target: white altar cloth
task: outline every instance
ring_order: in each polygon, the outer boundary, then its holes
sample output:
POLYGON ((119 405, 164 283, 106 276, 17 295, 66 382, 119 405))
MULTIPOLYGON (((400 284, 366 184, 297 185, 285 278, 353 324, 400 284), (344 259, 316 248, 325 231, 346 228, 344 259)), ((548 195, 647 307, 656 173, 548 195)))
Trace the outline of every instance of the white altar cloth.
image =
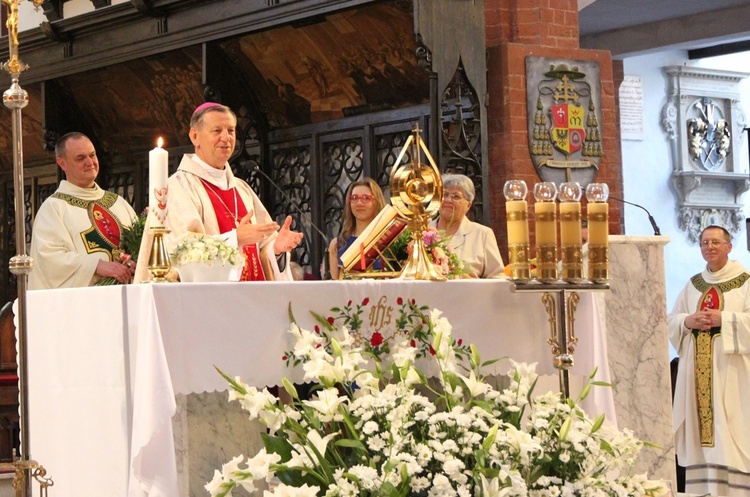
MULTIPOLYGON (((308 310, 327 316, 331 308, 369 299, 368 310, 376 305, 393 310, 399 297, 442 310, 453 326, 454 336, 477 346, 484 360, 505 356, 524 362, 538 362, 539 373, 556 374, 547 340, 550 330, 547 315, 538 293, 511 293, 509 282, 502 280, 466 280, 441 283, 389 280, 309 282, 152 284, 38 291, 28 293, 28 371, 31 456, 47 469, 57 495, 153 497, 177 496, 177 475, 171 419, 176 410, 175 395, 227 390, 214 365, 254 386, 275 385, 283 375, 298 382, 302 373, 288 370, 281 356, 290 346, 288 306, 290 301, 299 326, 311 330, 315 323, 308 310)), ((605 330, 591 294, 582 293, 575 320, 578 340, 572 374, 586 375, 598 366, 597 380, 609 381, 605 330)), ((594 388, 590 407, 614 420, 614 408, 610 389, 594 388)), ((503 362, 496 372, 504 374, 509 365, 503 362)))

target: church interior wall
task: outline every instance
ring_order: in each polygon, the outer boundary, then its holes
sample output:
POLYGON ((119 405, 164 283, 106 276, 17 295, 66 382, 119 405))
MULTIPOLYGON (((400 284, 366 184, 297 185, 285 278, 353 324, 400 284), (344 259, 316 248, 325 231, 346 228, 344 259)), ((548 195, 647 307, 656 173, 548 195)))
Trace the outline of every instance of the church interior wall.
MULTIPOLYGON (((642 140, 622 140, 622 167, 624 194, 626 200, 642 205, 652 213, 663 235, 669 237, 670 241, 665 247, 665 261, 667 304, 667 312, 671 309, 687 279, 705 266, 698 245, 688 239, 687 233, 679 228, 677 213, 677 200, 670 184, 672 166, 669 140, 661 125, 662 109, 667 99, 668 78, 663 68, 672 65, 684 65, 724 70, 741 70, 750 66, 750 52, 690 61, 686 50, 672 50, 624 59, 624 75, 629 76, 638 76, 642 78, 644 131, 642 140)), ((624 230, 626 235, 651 235, 653 231, 646 214, 636 207, 624 206, 624 230)), ((747 244, 747 234, 743 222, 740 231, 733 238, 733 249, 730 256, 750 268, 750 255, 747 244)), ((747 133, 743 134, 739 147, 732 152, 741 158, 740 171, 748 173, 748 144, 747 133)), ((750 107, 750 77, 741 83, 741 105, 746 115, 750 107)), ((743 215, 750 218, 750 196, 746 192, 742 198, 744 204, 743 215)))

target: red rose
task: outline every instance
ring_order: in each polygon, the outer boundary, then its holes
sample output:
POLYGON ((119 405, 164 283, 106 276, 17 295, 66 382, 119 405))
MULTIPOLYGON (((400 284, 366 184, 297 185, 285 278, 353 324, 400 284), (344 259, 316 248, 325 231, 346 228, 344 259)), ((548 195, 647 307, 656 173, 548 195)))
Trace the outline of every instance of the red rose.
POLYGON ((464 340, 460 339, 458 341, 458 345, 460 346, 462 345, 462 341, 464 340))
POLYGON ((416 305, 416 300, 414 299, 412 299, 411 302, 412 305, 416 305))
POLYGON ((365 298, 362 303, 363 307, 364 306, 368 305, 369 301, 369 298, 365 298))
POLYGON ((436 352, 435 350, 431 345, 430 347, 430 354, 434 356, 435 354, 436 356, 436 352))
POLYGON ((333 325, 335 320, 334 319, 333 317, 328 317, 327 320, 330 325, 333 325))
POLYGON ((347 307, 350 307, 352 304, 352 300, 349 300, 347 304, 347 307))
POLYGON ((373 347, 377 347, 383 343, 383 336, 379 332, 375 332, 372 336, 370 340, 370 342, 373 347))
POLYGON ((285 355, 283 357, 282 355, 282 360, 285 361, 289 358, 285 355))
POLYGON ((411 347, 416 348, 416 342, 415 340, 411 340, 410 343, 411 347))
POLYGON ((403 303, 403 299, 400 297, 397 298, 397 303, 398 305, 402 305, 403 303))
POLYGON ((315 333, 320 333, 320 329, 318 325, 315 325, 314 329, 315 333))

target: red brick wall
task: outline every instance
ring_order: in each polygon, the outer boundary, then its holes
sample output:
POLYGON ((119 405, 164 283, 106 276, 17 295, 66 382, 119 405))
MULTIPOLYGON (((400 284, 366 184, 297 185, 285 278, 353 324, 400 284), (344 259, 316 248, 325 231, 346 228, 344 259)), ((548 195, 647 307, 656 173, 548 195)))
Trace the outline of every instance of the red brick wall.
MULTIPOLYGON (((540 180, 532 162, 528 144, 525 61, 526 56, 597 61, 601 72, 601 103, 602 121, 600 125, 604 153, 595 181, 608 183, 612 196, 622 198, 621 155, 619 133, 619 116, 616 106, 616 90, 623 77, 619 73, 616 87, 610 52, 604 51, 583 50, 578 48, 578 17, 576 0, 485 0, 485 11, 488 72, 488 138, 490 225, 495 230, 504 258, 507 253, 505 202, 502 190, 506 179, 524 179, 530 188, 540 180)), ((619 203, 610 202, 610 234, 621 234, 622 207, 619 203)), ((530 194, 527 198, 531 207, 534 198, 530 194)), ((533 247, 533 221, 530 227, 533 247)))

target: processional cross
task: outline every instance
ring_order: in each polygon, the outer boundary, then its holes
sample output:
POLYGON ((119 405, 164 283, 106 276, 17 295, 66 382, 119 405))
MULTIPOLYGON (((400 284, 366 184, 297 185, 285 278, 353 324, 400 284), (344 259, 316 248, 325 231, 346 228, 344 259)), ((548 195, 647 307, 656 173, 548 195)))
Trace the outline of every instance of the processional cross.
MULTIPOLYGON (((17 276, 17 291, 18 295, 16 316, 18 329, 18 341, 19 411, 21 438, 21 457, 10 465, 15 472, 13 486, 17 497, 31 496, 31 478, 39 481, 41 497, 47 497, 47 488, 53 484, 52 480, 46 477, 46 470, 38 463, 30 458, 28 402, 27 367, 26 349, 27 345, 26 312, 26 295, 28 274, 32 271, 33 260, 26 253, 25 215, 23 176, 22 110, 28 103, 28 93, 19 86, 20 73, 29 67, 18 58, 18 48, 19 6, 22 0, 1 0, 3 5, 7 7, 7 15, 6 26, 8 30, 9 58, 1 67, 11 75, 11 87, 3 93, 3 103, 12 112, 13 162, 16 245, 17 255, 11 258, 9 265, 10 271, 17 276)), ((31 0, 38 9, 44 0, 31 0)))

